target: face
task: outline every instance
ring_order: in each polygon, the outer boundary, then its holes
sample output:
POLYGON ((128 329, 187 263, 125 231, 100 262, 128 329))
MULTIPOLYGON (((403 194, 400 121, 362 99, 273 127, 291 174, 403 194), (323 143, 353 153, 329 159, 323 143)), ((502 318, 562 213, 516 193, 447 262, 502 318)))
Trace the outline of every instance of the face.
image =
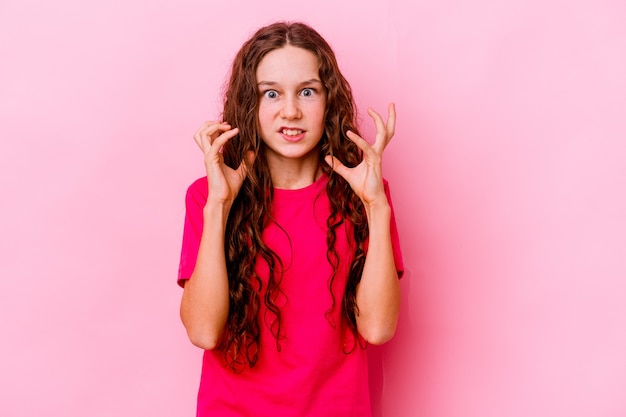
POLYGON ((271 51, 263 58, 257 67, 256 76, 260 96, 259 109, 259 123, 262 140, 266 146, 266 153, 270 167, 283 163, 293 163, 300 162, 317 163, 318 159, 317 147, 324 131, 324 116, 326 105, 326 92, 319 76, 319 61, 313 53, 301 48, 286 45, 285 47, 271 51))

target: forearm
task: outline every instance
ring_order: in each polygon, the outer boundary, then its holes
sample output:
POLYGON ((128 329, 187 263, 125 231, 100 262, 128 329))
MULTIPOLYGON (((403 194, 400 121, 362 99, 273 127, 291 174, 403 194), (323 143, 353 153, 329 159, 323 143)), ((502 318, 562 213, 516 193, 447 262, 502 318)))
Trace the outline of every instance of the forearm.
POLYGON ((370 343, 375 344, 381 344, 392 338, 396 328, 399 311, 400 297, 400 291, 397 272, 394 261, 391 239, 390 226, 391 208, 387 202, 374 206, 366 207, 368 217, 369 235, 369 245, 361 281, 357 289, 356 298, 358 308, 357 321, 358 332, 370 343))
POLYGON ((190 278, 185 285, 181 305, 181 319, 193 344, 204 349, 211 349, 216 346, 223 332, 228 317, 229 305, 229 290, 224 248, 224 241, 226 222, 229 206, 222 204, 208 203, 203 211, 204 219, 204 225, 195 268, 190 278))

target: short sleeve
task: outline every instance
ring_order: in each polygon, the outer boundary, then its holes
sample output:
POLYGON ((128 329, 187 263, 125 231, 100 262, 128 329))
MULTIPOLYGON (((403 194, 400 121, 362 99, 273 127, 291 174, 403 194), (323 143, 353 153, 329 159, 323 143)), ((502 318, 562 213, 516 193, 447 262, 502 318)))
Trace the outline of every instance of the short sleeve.
POLYGON ((203 209, 206 203, 208 195, 208 182, 206 176, 194 182, 187 190, 185 202, 186 210, 183 233, 182 245, 177 282, 182 287, 185 281, 191 277, 196 263, 204 223, 203 214, 203 209))
POLYGON ((400 243, 399 235, 396 223, 392 200, 389 185, 385 179, 384 183, 384 187, 387 199, 391 208, 390 229, 392 247, 395 264, 399 279, 401 278, 404 272, 404 267, 400 243))

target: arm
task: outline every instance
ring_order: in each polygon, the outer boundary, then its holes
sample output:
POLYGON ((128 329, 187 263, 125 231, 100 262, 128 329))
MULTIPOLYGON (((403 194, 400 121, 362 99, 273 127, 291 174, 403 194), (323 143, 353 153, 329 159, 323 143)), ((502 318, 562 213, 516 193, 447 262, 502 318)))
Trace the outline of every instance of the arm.
POLYGON ((193 273, 184 286, 180 312, 182 321, 193 344, 204 349, 212 349, 218 344, 228 318, 229 304, 229 289, 224 250, 225 229, 230 208, 243 182, 246 172, 246 164, 242 162, 238 169, 234 170, 225 165, 219 149, 231 138, 237 134, 237 129, 231 129, 229 125, 215 122, 206 122, 194 136, 204 154, 210 193, 203 211, 204 221, 197 259, 193 273))
POLYGON ((352 132, 347 133, 348 138, 354 142, 364 153, 364 160, 355 168, 347 168, 338 159, 327 155, 326 160, 334 170, 345 178, 362 201, 367 214, 369 231, 369 246, 360 283, 357 288, 356 299, 358 310, 356 317, 358 332, 371 344, 381 344, 391 339, 395 331, 399 313, 400 297, 400 289, 393 254, 390 229, 391 207, 385 193, 382 175, 382 153, 395 132, 395 106, 390 104, 387 124, 374 110, 368 110, 368 114, 374 119, 377 129, 376 142, 372 145, 352 132))
POLYGON ((396 328, 400 304, 400 290, 398 276, 395 265, 391 241, 390 226, 391 209, 385 198, 385 204, 366 206, 369 230, 369 245, 362 276, 356 292, 356 302, 359 310, 356 318, 358 331, 369 343, 376 344, 384 343, 392 338, 396 328))
POLYGON ((195 345, 204 349, 213 349, 219 341, 228 317, 229 303, 229 290, 224 251, 224 232, 226 222, 221 220, 227 217, 229 207, 212 204, 208 202, 203 211, 204 224, 195 268, 189 280, 185 283, 182 297, 180 310, 181 318, 191 341, 195 345))

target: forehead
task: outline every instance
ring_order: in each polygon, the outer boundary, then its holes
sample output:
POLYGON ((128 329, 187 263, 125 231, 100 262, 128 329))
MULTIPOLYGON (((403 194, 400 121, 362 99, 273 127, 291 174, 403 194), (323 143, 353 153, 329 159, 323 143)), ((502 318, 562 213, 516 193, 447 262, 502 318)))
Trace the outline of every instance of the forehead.
POLYGON ((319 79, 319 61, 316 55, 310 51, 302 48, 287 45, 281 48, 276 49, 266 54, 258 65, 256 73, 257 82, 274 82, 279 83, 300 82, 304 80, 319 79))

